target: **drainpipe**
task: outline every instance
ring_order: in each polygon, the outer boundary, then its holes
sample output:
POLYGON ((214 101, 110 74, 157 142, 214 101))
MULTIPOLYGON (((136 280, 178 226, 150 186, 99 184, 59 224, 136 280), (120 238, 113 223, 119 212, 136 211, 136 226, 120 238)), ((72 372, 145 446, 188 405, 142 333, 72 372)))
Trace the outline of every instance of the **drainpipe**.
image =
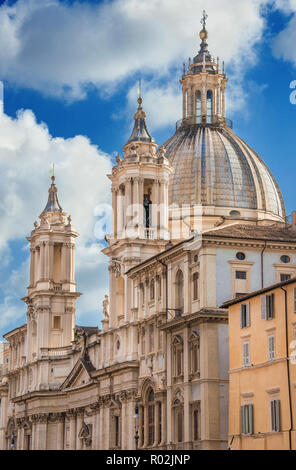
POLYGON ((161 261, 157 259, 157 263, 158 262, 165 267, 166 277, 166 309, 165 307, 166 313, 166 319, 168 319, 168 268, 167 264, 166 264, 161 261))
POLYGON ((264 253, 264 252, 266 249, 267 242, 265 241, 264 247, 262 251, 261 252, 261 288, 264 288, 264 255, 263 257, 264 253))
POLYGON ((288 333, 288 322, 287 301, 287 291, 282 286, 280 290, 284 291, 285 297, 285 320, 286 342, 286 358, 287 372, 288 382, 289 400, 290 420, 289 439, 289 450, 292 450, 291 437, 291 433, 293 429, 293 414, 292 410, 291 389, 290 373, 289 354, 288 333))

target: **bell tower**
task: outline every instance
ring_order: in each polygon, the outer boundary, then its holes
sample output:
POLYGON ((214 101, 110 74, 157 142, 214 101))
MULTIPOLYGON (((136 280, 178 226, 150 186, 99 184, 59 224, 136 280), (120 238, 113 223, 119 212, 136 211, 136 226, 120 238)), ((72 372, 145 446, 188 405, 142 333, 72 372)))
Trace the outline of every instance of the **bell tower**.
POLYGON ((222 70, 220 68, 219 57, 216 61, 208 50, 208 32, 206 28, 206 22, 207 16, 204 10, 201 22, 203 26, 199 36, 201 40, 200 49, 197 55, 194 57, 193 62, 189 58, 187 70, 184 62, 183 67, 183 74, 181 82, 183 97, 183 124, 216 124, 220 125, 226 123, 225 112, 225 91, 227 80, 223 61, 222 70))
POLYGON ((47 349, 68 346, 72 343, 75 323, 75 309, 76 299, 81 295, 76 290, 74 266, 74 254, 75 240, 78 235, 71 223, 71 216, 67 216, 59 204, 54 175, 49 190, 48 201, 44 210, 39 217, 40 225, 36 222, 29 238, 31 256, 30 269, 30 283, 28 289, 28 295, 23 299, 27 305, 28 329, 27 360, 32 361, 43 358, 47 349))
POLYGON ((143 101, 140 95, 138 101, 138 108, 134 116, 134 126, 130 137, 123 148, 123 159, 118 155, 116 159, 116 164, 112 170, 112 174, 108 176, 112 182, 112 234, 105 238, 110 246, 102 251, 110 258, 109 270, 110 288, 110 312, 109 325, 113 327, 122 321, 127 320, 128 300, 132 297, 131 292, 132 286, 128 286, 128 281, 124 273, 133 266, 162 251, 170 238, 168 223, 168 187, 169 179, 172 169, 162 147, 157 150, 157 145, 149 133, 146 121, 146 115, 143 109, 143 101))

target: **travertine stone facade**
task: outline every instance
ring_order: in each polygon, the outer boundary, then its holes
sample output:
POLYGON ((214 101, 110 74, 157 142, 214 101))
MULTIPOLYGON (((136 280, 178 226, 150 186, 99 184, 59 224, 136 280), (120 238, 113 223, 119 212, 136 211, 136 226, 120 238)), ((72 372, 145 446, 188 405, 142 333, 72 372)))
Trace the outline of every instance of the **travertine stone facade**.
POLYGON ((227 310, 218 308, 224 301, 270 284, 283 274, 292 275, 296 270, 296 233, 286 227, 281 196, 274 179, 261 159, 242 151, 225 118, 224 89, 227 79, 207 50, 205 25, 201 34, 201 49, 182 79, 185 112, 196 113, 194 122, 185 114, 181 126, 172 139, 159 148, 149 133, 140 97, 131 136, 123 150, 123 158, 118 155, 111 173, 113 218, 112 234, 106 236, 107 246, 103 251, 109 259, 109 295, 104 298, 102 328, 75 326, 76 289, 74 267, 75 240, 78 235, 59 204, 54 179, 50 188, 48 203, 30 237, 31 257, 30 282, 26 302, 28 323, 4 335, 9 347, 9 372, 0 379, 0 449, 156 449, 222 449, 227 447, 228 399, 228 339, 227 310), (202 154, 195 158, 196 145, 184 146, 178 142, 178 131, 195 140, 199 133, 211 135, 202 141, 202 154), (226 151, 213 151, 211 136, 222 132, 226 151), (188 103, 187 86, 203 98, 198 109, 188 103), (233 185, 229 193, 227 183, 229 158, 239 173, 232 173, 233 185), (184 176, 184 168, 202 182, 203 196, 199 192, 200 184, 193 185, 184 176), (184 197, 187 206, 169 205, 173 194, 184 197), (281 255, 290 255, 291 263, 281 263, 281 255), (187 197, 191 190, 195 191, 188 204, 187 197), (209 88, 214 89, 214 96, 206 93, 209 88), (246 174, 250 185, 243 185, 246 174))

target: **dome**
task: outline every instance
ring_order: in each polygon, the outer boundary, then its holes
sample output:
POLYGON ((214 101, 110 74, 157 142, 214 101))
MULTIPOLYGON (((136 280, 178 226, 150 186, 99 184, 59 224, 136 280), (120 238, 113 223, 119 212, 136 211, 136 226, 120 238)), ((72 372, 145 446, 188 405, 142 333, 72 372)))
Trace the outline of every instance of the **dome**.
POLYGON ((265 217, 275 219, 285 218, 285 209, 283 201, 278 185, 267 166, 257 153, 241 139, 226 125, 219 126, 211 125, 193 124, 191 125, 182 125, 176 132, 163 146, 166 150, 166 155, 174 170, 169 183, 169 203, 181 206, 185 204, 221 207, 229 208, 225 215, 233 213, 239 213, 238 209, 248 209, 264 212, 265 217))

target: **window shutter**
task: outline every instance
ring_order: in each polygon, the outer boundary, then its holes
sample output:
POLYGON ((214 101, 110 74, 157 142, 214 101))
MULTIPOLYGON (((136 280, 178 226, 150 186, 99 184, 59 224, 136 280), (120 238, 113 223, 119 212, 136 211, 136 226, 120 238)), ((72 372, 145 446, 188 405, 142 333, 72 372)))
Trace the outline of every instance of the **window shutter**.
POLYGON ((274 318, 274 294, 273 292, 270 296, 270 318, 274 318))
POLYGON ((276 427, 275 425, 275 430, 279 432, 280 430, 280 400, 275 400, 275 421, 276 427))
POLYGON ((271 360, 275 359, 275 338, 274 336, 270 336, 268 339, 269 358, 269 360, 271 360))
POLYGON ((243 309, 244 311, 243 306, 241 303, 240 308, 240 328, 243 328, 243 309))
POLYGON ((253 418, 253 404, 252 404, 250 405, 249 406, 249 421, 250 425, 249 429, 249 433, 252 434, 254 433, 254 428, 253 430, 254 425, 253 418))
POLYGON ((266 303, 267 297, 265 296, 261 296, 261 318, 262 320, 266 320, 267 318, 267 310, 266 305, 267 301, 266 303))
POLYGON ((247 303, 246 306, 246 326, 249 327, 251 323, 250 322, 250 303, 247 303))
POLYGON ((294 289, 294 313, 296 313, 296 286, 294 289))
POLYGON ((273 399, 270 403, 271 422, 271 431, 274 431, 275 429, 275 418, 274 405, 274 401, 273 399))
POLYGON ((243 365, 246 366, 250 365, 250 358, 249 347, 249 343, 244 343, 243 346, 243 365))
POLYGON ((245 434, 245 407, 243 406, 240 407, 241 411, 241 433, 244 434, 245 434))

